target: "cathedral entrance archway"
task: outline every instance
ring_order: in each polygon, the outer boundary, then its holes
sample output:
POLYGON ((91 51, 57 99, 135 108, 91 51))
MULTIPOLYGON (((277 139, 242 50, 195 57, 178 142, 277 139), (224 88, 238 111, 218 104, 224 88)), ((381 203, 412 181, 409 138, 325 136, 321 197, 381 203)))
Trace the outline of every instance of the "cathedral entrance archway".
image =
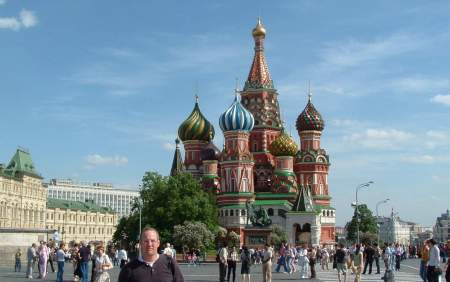
POLYGON ((305 223, 302 227, 300 224, 295 224, 293 225, 293 229, 295 233, 294 236, 296 245, 301 245, 305 244, 309 246, 310 244, 311 246, 311 226, 309 223, 305 223))

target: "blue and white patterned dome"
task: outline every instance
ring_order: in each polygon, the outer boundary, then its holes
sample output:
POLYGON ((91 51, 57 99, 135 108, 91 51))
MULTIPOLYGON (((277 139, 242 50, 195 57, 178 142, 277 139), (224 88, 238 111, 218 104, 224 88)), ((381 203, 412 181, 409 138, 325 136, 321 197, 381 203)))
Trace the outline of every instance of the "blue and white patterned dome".
POLYGON ((219 123, 221 128, 223 132, 230 131, 252 131, 254 124, 254 118, 251 112, 246 109, 240 102, 240 97, 237 92, 233 104, 220 116, 219 123))

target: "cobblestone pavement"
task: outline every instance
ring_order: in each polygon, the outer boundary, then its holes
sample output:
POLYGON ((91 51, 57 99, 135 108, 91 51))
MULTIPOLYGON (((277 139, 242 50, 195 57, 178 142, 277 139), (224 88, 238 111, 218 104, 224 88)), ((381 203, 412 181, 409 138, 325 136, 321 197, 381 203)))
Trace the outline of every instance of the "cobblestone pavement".
MULTIPOLYGON (((183 273, 186 281, 201 281, 203 282, 212 281, 218 282, 218 265, 215 263, 208 263, 198 267, 190 266, 186 264, 180 264, 183 273)), ((421 281, 418 275, 418 269, 419 261, 416 259, 411 259, 402 262, 402 267, 401 271, 396 273, 396 282, 410 282, 421 281)), ((0 270, 0 282, 21 281, 56 281, 56 273, 50 272, 45 280, 37 279, 25 279, 25 272, 15 273, 12 268, 10 269, 3 267, 0 270)), ((318 279, 314 280, 309 279, 306 281, 320 281, 329 282, 338 281, 336 271, 331 269, 323 271, 317 267, 317 275, 318 279)), ((283 273, 273 273, 273 281, 299 281, 298 274, 290 275, 283 273)), ((251 281, 258 282, 262 281, 261 269, 261 265, 254 265, 251 269, 251 281)), ((72 264, 66 262, 65 269, 64 281, 72 281, 71 273, 73 273, 72 264)), ((381 275, 375 274, 361 276, 363 281, 381 281, 381 275)), ((110 270, 111 282, 117 281, 118 276, 120 269, 116 267, 110 270)), ((236 270, 237 274, 236 281, 240 281, 240 265, 238 265, 236 270)), ((353 281, 355 277, 350 274, 346 281, 353 281)), ((37 277, 37 272, 35 272, 33 277, 37 277)))

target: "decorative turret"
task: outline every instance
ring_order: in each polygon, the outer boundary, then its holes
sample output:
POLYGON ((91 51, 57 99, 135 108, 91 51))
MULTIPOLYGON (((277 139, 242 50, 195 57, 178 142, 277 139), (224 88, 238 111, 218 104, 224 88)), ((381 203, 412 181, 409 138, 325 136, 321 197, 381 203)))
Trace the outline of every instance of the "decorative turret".
POLYGON ((198 96, 196 96, 196 100, 195 105, 193 110, 189 116, 179 127, 178 132, 179 138, 183 141, 193 140, 204 141, 209 141, 213 139, 215 133, 214 128, 210 122, 204 117, 200 110, 198 103, 198 96))
POLYGON ((315 209, 313 201, 312 201, 310 189, 306 186, 301 186, 297 198, 293 207, 293 211, 300 212, 315 212, 315 209))
POLYGON ((184 171, 184 166, 183 161, 181 156, 180 147, 180 141, 178 138, 175 140, 176 146, 171 169, 170 174, 172 176, 174 176, 184 171))
POLYGON ((246 109, 240 102, 240 95, 237 89, 235 93, 235 98, 233 104, 220 116, 219 123, 221 128, 223 132, 232 131, 246 131, 248 132, 252 130, 254 125, 254 118, 251 112, 246 109))
POLYGON ((183 142, 185 153, 185 166, 186 170, 195 176, 200 177, 202 173, 202 161, 200 153, 205 147, 214 137, 214 129, 212 125, 203 115, 200 110, 198 103, 198 96, 196 96, 196 102, 193 110, 187 119, 179 126, 178 133, 179 137, 183 142))
POLYGON ((308 103, 302 113, 298 116, 296 124, 297 129, 299 133, 303 131, 313 130, 316 131, 322 131, 324 128, 324 120, 323 120, 321 115, 320 114, 316 109, 311 101, 312 93, 309 93, 308 103))

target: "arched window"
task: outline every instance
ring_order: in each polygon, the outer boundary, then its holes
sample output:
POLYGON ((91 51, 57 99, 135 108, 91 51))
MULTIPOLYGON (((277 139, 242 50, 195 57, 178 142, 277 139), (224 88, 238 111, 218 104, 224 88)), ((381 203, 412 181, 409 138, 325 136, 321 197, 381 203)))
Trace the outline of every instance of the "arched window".
POLYGON ((228 215, 228 210, 225 210, 225 217, 229 216, 228 215))
POLYGON ((230 216, 234 216, 234 210, 230 210, 230 216))
POLYGON ((244 216, 246 215, 246 210, 242 209, 241 211, 241 215, 244 216))
POLYGON ((330 212, 331 211, 327 210, 327 216, 330 216, 330 212))
POLYGON ((326 216, 326 211, 324 209, 322 212, 323 217, 324 216, 326 216))
POLYGON ((268 209, 268 214, 269 216, 273 216, 274 214, 274 210, 271 208, 268 209))

